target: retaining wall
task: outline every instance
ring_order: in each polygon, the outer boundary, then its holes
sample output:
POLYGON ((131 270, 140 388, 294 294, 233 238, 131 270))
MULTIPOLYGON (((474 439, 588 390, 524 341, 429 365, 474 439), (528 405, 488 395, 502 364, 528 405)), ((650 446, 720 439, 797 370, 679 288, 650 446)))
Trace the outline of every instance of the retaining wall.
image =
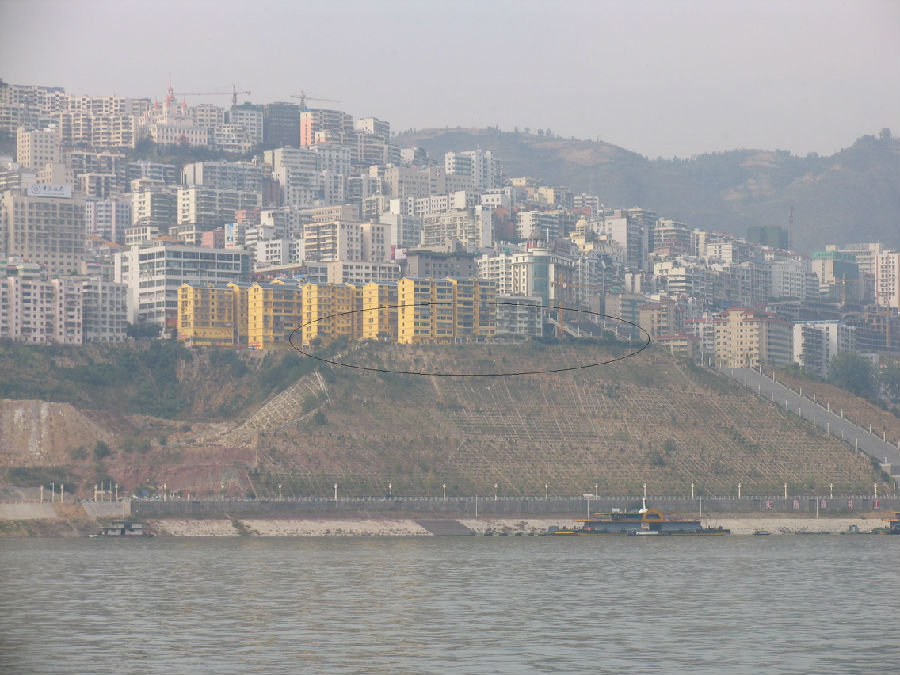
MULTIPOLYGON (((386 517, 416 514, 443 515, 449 517, 474 516, 476 512, 476 498, 352 498, 333 500, 314 498, 294 500, 131 500, 132 516, 147 518, 172 517, 200 518, 247 517, 328 517, 340 516, 355 517, 364 514, 386 517)), ((800 515, 815 514, 817 507, 820 515, 838 514, 847 515, 881 511, 885 513, 900 509, 900 497, 892 496, 876 500, 871 496, 818 497, 814 496, 778 497, 721 497, 704 498, 660 497, 648 498, 648 506, 659 509, 664 513, 697 514, 701 513, 756 514, 774 513, 800 515)), ((641 499, 634 497, 613 498, 607 497, 593 498, 578 497, 556 498, 479 498, 477 502, 477 516, 517 516, 556 515, 576 517, 592 512, 640 508, 641 499)))

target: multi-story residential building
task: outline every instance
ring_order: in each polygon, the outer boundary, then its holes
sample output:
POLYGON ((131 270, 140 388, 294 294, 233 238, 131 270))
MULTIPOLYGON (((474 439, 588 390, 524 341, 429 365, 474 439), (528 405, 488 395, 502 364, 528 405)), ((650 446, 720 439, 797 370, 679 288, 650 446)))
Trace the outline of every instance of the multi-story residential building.
POLYGON ((819 295, 839 300, 843 303, 861 300, 865 293, 865 285, 861 279, 855 253, 832 250, 818 251, 811 254, 811 269, 818 279, 818 291, 819 295))
POLYGON ((390 127, 390 122, 373 117, 367 117, 354 120, 353 125, 354 130, 363 134, 377 137, 385 141, 389 141, 391 136, 390 127))
POLYGON ((449 152, 444 155, 444 167, 446 174, 466 177, 471 183, 472 187, 478 190, 487 190, 500 187, 500 178, 501 170, 499 162, 495 160, 493 152, 477 149, 473 151, 455 152, 449 152))
POLYGON ((125 246, 130 247, 134 245, 139 245, 155 241, 160 238, 166 236, 169 228, 163 229, 155 225, 135 225, 126 229, 125 234, 125 246))
POLYGON ((802 300, 807 297, 808 289, 811 273, 808 258, 797 256, 787 258, 766 260, 766 266, 769 277, 769 289, 768 296, 772 298, 791 298, 802 300))
MULTIPOLYGON (((417 167, 390 165, 383 168, 381 177, 386 195, 391 198, 398 199, 428 197, 431 193, 432 178, 430 170, 417 167)), ((380 175, 372 173, 377 167, 371 167, 369 175, 380 175)), ((434 190, 435 194, 445 192, 434 190)))
POLYGON ((398 251, 413 249, 419 246, 421 239, 422 223, 419 217, 388 213, 381 213, 378 217, 380 222, 388 226, 387 235, 391 249, 391 258, 396 260, 398 251))
POLYGON ((361 259, 365 261, 376 262, 386 262, 391 260, 388 236, 389 227, 382 223, 377 223, 369 222, 360 224, 361 232, 361 259))
POLYGON ((0 279, 0 336, 16 341, 37 344, 55 343, 60 344, 81 344, 86 341, 93 341, 99 336, 94 332, 84 333, 84 318, 85 300, 83 290, 83 280, 76 278, 60 278, 47 281, 39 279, 36 266, 24 274, 18 274, 0 279))
POLYGON ((878 254, 875 273, 875 296, 876 304, 886 308, 900 309, 900 252, 894 251, 884 251, 878 254))
POLYGON ((95 236, 104 240, 121 244, 125 244, 125 231, 132 225, 131 214, 131 202, 123 199, 109 199, 97 200, 89 199, 84 202, 85 212, 86 232, 87 236, 95 236))
POLYGON ((674 300, 664 299, 659 302, 642 305, 639 309, 639 325, 654 339, 664 336, 672 335, 681 331, 682 325, 680 309, 674 300))
POLYGON ((255 105, 247 103, 232 106, 228 115, 228 122, 232 124, 240 126, 244 131, 249 142, 253 145, 259 145, 263 143, 264 139, 265 106, 261 105, 255 105))
POLYGON ((357 261, 362 260, 362 229, 359 223, 352 222, 333 221, 319 223, 315 222, 305 224, 303 228, 304 251, 306 260, 317 261, 357 261))
POLYGON ((237 336, 241 317, 239 308, 242 302, 246 305, 246 284, 189 284, 185 283, 178 290, 177 339, 185 342, 187 347, 200 346, 233 346, 239 344, 237 336))
POLYGON ((691 254, 691 231, 685 224, 676 221, 667 219, 659 219, 654 227, 653 234, 652 250, 658 255, 678 256, 691 254))
POLYGON ((648 218, 639 218, 627 211, 617 211, 613 214, 605 217, 597 223, 596 232, 603 238, 616 244, 624 253, 624 263, 627 269, 634 270, 647 270, 650 241, 650 231, 648 225, 644 221, 648 218))
POLYGON ((522 239, 534 241, 542 241, 551 245, 556 239, 566 234, 565 228, 569 218, 567 213, 557 210, 552 211, 522 211, 517 214, 517 232, 522 239))
POLYGON ((302 258, 302 241, 288 238, 275 238, 257 241, 255 248, 255 259, 257 267, 281 266, 301 262, 302 258))
POLYGON ((0 281, 6 288, 2 296, 4 308, 1 313, 5 316, 6 331, 1 337, 7 337, 14 341, 37 344, 44 344, 55 341, 57 320, 56 289, 52 283, 33 277, 11 277, 0 281))
POLYGON ((300 141, 300 117, 301 109, 299 105, 287 102, 275 102, 264 105, 264 137, 263 141, 267 146, 279 148, 288 146, 296 148, 300 141))
POLYGON ((531 297, 510 295, 496 295, 496 337, 514 336, 525 337, 541 337, 543 333, 544 306, 542 304, 542 299, 538 296, 531 297))
POLYGON ((301 146, 310 146, 317 143, 316 135, 322 132, 335 132, 342 143, 341 134, 351 134, 355 131, 353 116, 342 111, 326 109, 307 109, 300 112, 299 127, 299 141, 301 146))
POLYGON ((261 208, 261 194, 257 192, 237 190, 216 189, 198 186, 179 188, 177 195, 177 220, 178 224, 187 223, 195 224, 201 229, 208 229, 224 225, 235 221, 235 212, 240 209, 261 208))
POLYGON ((78 271, 85 257, 84 244, 86 233, 84 203, 80 197, 73 197, 71 186, 32 184, 21 190, 5 191, 0 199, 0 257, 17 256, 25 260, 40 264, 49 275, 72 274, 78 271))
POLYGON ((256 164, 248 162, 197 162, 184 165, 182 172, 182 185, 186 187, 199 186, 221 190, 248 192, 262 192, 263 174, 262 167, 256 164))
POLYGON ((423 246, 444 246, 450 241, 454 240, 458 241, 468 248, 472 249, 492 246, 493 240, 492 209, 480 206, 471 209, 452 211, 441 213, 434 213, 423 216, 421 237, 423 246))
POLYGON ((361 322, 362 294, 360 289, 352 285, 308 283, 303 286, 301 334, 303 346, 319 342, 326 343, 340 337, 354 339, 361 335, 361 322))
POLYGON ((478 277, 487 278, 479 273, 478 260, 475 255, 463 252, 445 253, 422 249, 407 250, 404 267, 404 275, 409 277, 430 278, 461 277, 460 278, 478 277))
POLYGON ((231 249, 213 249, 190 246, 167 242, 162 242, 154 246, 133 246, 127 251, 115 255, 115 282, 124 283, 128 286, 128 320, 133 324, 147 324, 156 326, 161 330, 173 331, 177 328, 178 290, 183 284, 202 285, 209 283, 245 282, 249 281, 250 261, 248 252, 231 249))
POLYGON ((168 228, 177 224, 178 204, 177 193, 169 189, 157 190, 133 193, 131 213, 132 219, 132 226, 154 227, 161 231, 168 232, 168 228))
POLYGON ((761 365, 784 366, 792 361, 792 327, 790 323, 780 319, 774 314, 738 307, 731 307, 715 318, 715 355, 719 367, 755 367, 761 365))
POLYGON ((435 343, 450 344, 454 342, 454 328, 453 285, 450 279, 424 279, 405 277, 398 282, 398 336, 397 340, 399 344, 412 344, 435 343))
POLYGON ((213 128, 225 124, 225 112, 224 108, 211 104, 205 103, 192 106, 187 111, 188 117, 199 127, 213 128))
POLYGON ((176 167, 174 165, 147 161, 137 161, 135 162, 128 162, 125 166, 125 170, 126 182, 130 184, 134 180, 146 179, 166 185, 173 186, 177 183, 176 167))
POLYGON ((524 252, 516 253, 504 253, 497 256, 483 256, 479 261, 479 277, 493 282, 501 295, 540 296, 544 305, 571 307, 577 302, 573 281, 575 267, 573 258, 556 253, 546 248, 533 248, 524 252))
POLYGON ((38 170, 43 169, 46 164, 62 162, 60 146, 61 141, 59 130, 55 127, 40 130, 28 129, 24 127, 19 127, 16 133, 16 160, 19 165, 27 169, 38 170))
POLYGON ((634 340, 639 339, 644 336, 636 326, 640 326, 640 309, 647 304, 647 298, 641 294, 627 293, 618 293, 614 294, 607 294, 605 298, 605 307, 604 314, 622 321, 612 325, 617 337, 624 336, 634 340))
POLYGON ((823 377, 827 375, 830 362, 838 353, 856 351, 855 341, 856 327, 845 324, 839 321, 807 321, 793 324, 793 337, 792 360, 803 368, 823 377))
POLYGON ((711 299, 709 288, 709 280, 710 274, 708 268, 699 264, 683 263, 677 261, 668 260, 654 263, 654 274, 659 278, 665 281, 665 287, 667 295, 674 298, 682 296, 711 299))
POLYGON ((302 333, 303 316, 302 312, 303 300, 303 289, 298 284, 277 281, 267 284, 253 283, 247 291, 248 323, 248 346, 253 349, 265 349, 288 342, 292 333, 297 332, 294 343, 299 343, 302 333))
POLYGON ((327 282, 333 284, 350 284, 361 286, 373 281, 380 282, 395 281, 400 278, 401 272, 400 266, 393 262, 341 261, 332 261, 324 263, 327 267, 327 282))
POLYGON ((496 334, 496 286, 490 282, 476 279, 420 279, 407 277, 398 281, 398 327, 397 340, 399 344, 418 344, 427 343, 448 344, 489 339, 496 334))
POLYGON ((123 284, 110 281, 97 277, 92 277, 80 280, 83 301, 82 316, 82 329, 84 343, 121 343, 127 339, 127 287, 123 284))
POLYGON ((83 310, 84 304, 82 282, 78 278, 66 277, 53 279, 49 283, 54 287, 54 330, 52 341, 61 344, 80 344, 84 343, 83 324, 83 310))
POLYGON ((395 339, 397 335, 398 299, 397 282, 386 282, 372 281, 362 286, 362 310, 360 318, 361 328, 361 338, 374 340, 385 339, 395 339))

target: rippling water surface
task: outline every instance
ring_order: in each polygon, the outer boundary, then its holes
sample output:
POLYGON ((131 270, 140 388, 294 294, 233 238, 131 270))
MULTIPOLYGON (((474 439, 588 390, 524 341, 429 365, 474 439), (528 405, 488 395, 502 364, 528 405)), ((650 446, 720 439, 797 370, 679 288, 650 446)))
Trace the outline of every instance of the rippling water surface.
POLYGON ((900 665, 899 627, 900 537, 832 537, 742 538, 476 538, 106 539, 0 540, 0 671, 7 673, 580 673, 899 673, 900 665))

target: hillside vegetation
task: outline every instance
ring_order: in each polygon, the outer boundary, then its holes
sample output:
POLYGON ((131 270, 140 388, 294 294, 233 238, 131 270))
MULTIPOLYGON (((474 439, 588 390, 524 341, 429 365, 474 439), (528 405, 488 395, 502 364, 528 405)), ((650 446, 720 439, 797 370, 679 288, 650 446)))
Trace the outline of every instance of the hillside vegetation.
POLYGON ((787 225, 793 208, 793 240, 796 250, 808 252, 828 243, 882 241, 895 248, 900 242, 897 224, 900 219, 900 141, 886 134, 863 136, 849 147, 827 158, 813 154, 801 158, 784 151, 742 149, 673 160, 651 159, 606 143, 486 129, 431 129, 400 135, 398 143, 423 147, 435 158, 446 152, 478 147, 492 151, 501 159, 507 176, 533 176, 553 185, 565 185, 576 192, 596 193, 609 208, 640 206, 701 229, 745 234, 749 225, 787 225))
MULTIPOLYGON (((390 484, 393 494, 440 495, 446 482, 448 495, 493 494, 530 495, 583 493, 637 494, 644 481, 655 494, 689 494, 692 481, 699 494, 733 494, 741 481, 744 494, 780 494, 785 480, 794 492, 821 491, 831 482, 840 491, 864 490, 883 478, 867 458, 715 374, 652 349, 620 362, 561 374, 495 378, 410 376, 329 366, 287 350, 264 355, 217 350, 189 351, 167 343, 148 347, 83 350, 18 346, 2 351, 2 397, 60 392, 82 411, 72 407, 44 408, 28 402, 7 401, 0 409, 0 448, 6 481, 29 486, 54 479, 87 496, 97 480, 112 480, 127 489, 178 491, 203 496, 277 496, 318 496, 327 497, 337 481, 343 494, 383 495, 390 484), (84 370, 89 363, 111 379, 88 378, 84 370), (61 424, 79 433, 59 434, 61 424), (152 416, 147 408, 172 415, 152 416)), ((340 359, 353 364, 386 369, 437 372, 511 372, 590 364, 623 354, 625 347, 538 343, 515 346, 404 347, 377 343, 342 349, 340 359)))

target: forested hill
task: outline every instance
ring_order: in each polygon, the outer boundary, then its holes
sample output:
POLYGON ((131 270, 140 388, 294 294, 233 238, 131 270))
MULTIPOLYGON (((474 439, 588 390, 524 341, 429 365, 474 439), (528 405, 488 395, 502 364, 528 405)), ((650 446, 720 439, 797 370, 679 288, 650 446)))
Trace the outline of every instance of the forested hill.
POLYGON ((431 156, 438 157, 445 152, 480 148, 493 151, 502 161, 507 176, 533 176, 553 185, 565 185, 575 191, 599 195, 606 205, 613 208, 640 206, 695 227, 744 235, 749 225, 787 225, 793 207, 793 241, 795 249, 808 253, 827 243, 840 244, 863 241, 882 241, 894 248, 900 244, 900 141, 887 133, 863 136, 847 148, 827 158, 812 154, 801 158, 784 151, 740 150, 695 156, 689 159, 653 160, 607 143, 492 129, 431 129, 402 134, 395 140, 403 146, 423 146, 431 156))

